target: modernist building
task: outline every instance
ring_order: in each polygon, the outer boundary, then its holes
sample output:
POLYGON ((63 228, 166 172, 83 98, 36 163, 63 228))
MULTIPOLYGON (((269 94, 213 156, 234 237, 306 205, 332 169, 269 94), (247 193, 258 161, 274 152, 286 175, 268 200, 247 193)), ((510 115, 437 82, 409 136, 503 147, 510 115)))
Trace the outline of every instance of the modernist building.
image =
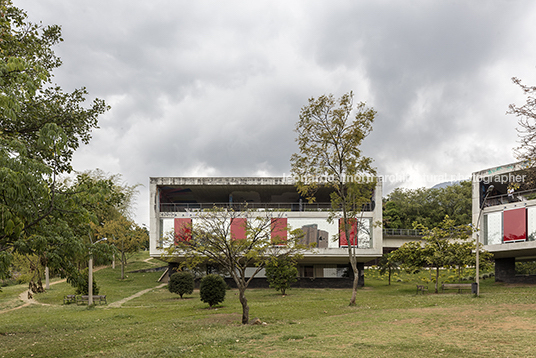
POLYGON ((484 249, 493 254, 495 259, 495 281, 510 282, 536 282, 536 276, 524 276, 516 275, 515 268, 516 261, 531 261, 536 259, 536 187, 531 186, 524 163, 520 162, 483 170, 473 173, 472 206, 472 221, 474 226, 480 228, 480 241, 484 249))
MULTIPOLYGON (((165 255, 163 248, 173 244, 172 233, 176 233, 189 225, 194 224, 203 210, 214 206, 242 210, 247 203, 248 210, 256 210, 263 215, 272 216, 272 231, 288 228, 292 229, 301 228, 304 233, 303 243, 309 244, 314 243, 316 248, 305 253, 298 266, 300 277, 299 285, 311 287, 319 286, 350 287, 352 279, 346 276, 353 274, 349 266, 347 244, 357 244, 357 255, 358 265, 363 269, 365 263, 380 257, 383 252, 383 240, 382 229, 376 223, 382 221, 382 184, 379 180, 368 204, 356 220, 360 220, 360 226, 365 230, 352 229, 349 240, 338 233, 343 219, 328 221, 330 202, 330 191, 323 186, 317 191, 315 204, 308 204, 297 192, 293 182, 282 177, 159 177, 150 179, 150 253, 152 257, 166 261, 172 266, 181 260, 181 256, 165 255)), ((235 235, 241 235, 237 226, 235 235)))

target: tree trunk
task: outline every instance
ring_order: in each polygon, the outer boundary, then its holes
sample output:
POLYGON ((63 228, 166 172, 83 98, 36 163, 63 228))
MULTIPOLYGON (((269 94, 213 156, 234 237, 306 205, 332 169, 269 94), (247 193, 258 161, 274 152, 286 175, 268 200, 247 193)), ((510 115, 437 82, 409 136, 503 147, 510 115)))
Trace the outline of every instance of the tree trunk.
POLYGON ((242 324, 244 324, 244 325, 249 323, 249 307, 247 303, 247 299, 245 295, 245 290, 246 288, 241 285, 240 287, 239 285, 239 299, 242 306, 242 311, 243 309, 242 316, 242 324))
POLYGON ((124 273, 125 255, 125 254, 126 253, 122 252, 121 259, 121 279, 123 280, 125 278, 124 273))
POLYGON ((438 291, 438 287, 439 273, 439 267, 436 267, 436 273, 435 288, 435 292, 437 295, 438 291))

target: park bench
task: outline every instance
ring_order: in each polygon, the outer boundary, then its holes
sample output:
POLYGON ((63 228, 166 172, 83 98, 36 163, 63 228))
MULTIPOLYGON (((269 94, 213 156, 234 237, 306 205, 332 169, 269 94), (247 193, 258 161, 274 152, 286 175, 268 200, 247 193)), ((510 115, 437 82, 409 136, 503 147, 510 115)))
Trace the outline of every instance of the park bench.
POLYGON ((428 286, 422 285, 416 285, 417 287, 417 293, 418 295, 420 291, 423 295, 424 293, 424 291, 428 291, 428 286))
POLYGON ((64 305, 65 304, 75 303, 76 301, 76 295, 65 295, 63 301, 64 305))
POLYGON ((461 283, 453 284, 449 284, 443 283, 442 286, 442 291, 451 289, 455 289, 458 290, 459 293, 462 293, 462 290, 465 289, 471 290, 472 288, 472 284, 470 283, 463 284, 461 283))
MULTIPOLYGON (((106 295, 93 295, 93 302, 95 305, 98 301, 99 304, 105 303, 103 304, 107 304, 106 295)), ((89 296, 87 295, 78 295, 80 296, 76 296, 76 303, 78 304, 85 303, 87 304, 89 300, 89 296)))

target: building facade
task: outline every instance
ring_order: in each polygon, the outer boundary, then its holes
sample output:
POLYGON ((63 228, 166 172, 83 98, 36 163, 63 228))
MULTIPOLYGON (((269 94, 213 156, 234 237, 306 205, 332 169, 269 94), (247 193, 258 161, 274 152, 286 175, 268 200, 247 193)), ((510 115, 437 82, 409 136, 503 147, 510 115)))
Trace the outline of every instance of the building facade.
MULTIPOLYGON (((301 198, 294 185, 288 178, 278 177, 159 177, 150 179, 150 256, 168 262, 172 267, 182 260, 179 255, 167 255, 164 249, 173 244, 174 237, 185 228, 199 220, 204 209, 210 209, 215 206, 239 211, 244 209, 256 211, 259 215, 270 216, 272 221, 272 234, 278 234, 284 228, 295 229, 300 228, 304 233, 303 244, 312 244, 316 247, 305 252, 298 265, 300 279, 297 285, 305 287, 351 287, 353 271, 349 269, 348 244, 357 245, 357 256, 358 266, 362 269, 365 263, 380 257, 383 253, 383 239, 382 228, 376 224, 382 221, 382 184, 379 180, 368 204, 364 208, 363 212, 355 220, 348 240, 344 235, 339 235, 342 219, 328 220, 331 206, 329 189, 322 187, 317 191, 315 203, 310 204, 301 198)), ((233 235, 241 235, 240 226, 236 224, 233 235)), ((257 276, 262 287, 263 271, 257 276)), ((364 282, 362 276, 359 281, 364 282)))
POLYGON ((534 188, 528 175, 526 166, 523 162, 519 162, 487 169, 473 173, 472 202, 472 218, 473 226, 479 229, 479 233, 474 234, 475 239, 479 238, 483 248, 494 255, 495 263, 495 280, 503 282, 536 282, 536 276, 516 275, 516 262, 532 261, 536 259, 536 188, 534 188))

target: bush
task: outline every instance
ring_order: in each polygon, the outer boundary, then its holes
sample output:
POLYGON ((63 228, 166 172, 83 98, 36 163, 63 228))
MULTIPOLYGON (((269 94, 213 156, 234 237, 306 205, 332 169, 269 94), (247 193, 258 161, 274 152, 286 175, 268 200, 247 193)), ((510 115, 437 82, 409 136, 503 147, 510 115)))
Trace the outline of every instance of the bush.
POLYGON ((267 264, 265 270, 268 283, 270 287, 276 289, 276 291, 281 291, 282 295, 285 295, 287 289, 290 289, 290 284, 297 281, 298 271, 293 261, 288 259, 277 259, 272 261, 267 264))
POLYGON ((226 292, 226 284, 222 277, 218 275, 214 274, 209 274, 202 278, 200 282, 200 293, 201 301, 208 303, 210 307, 212 307, 224 301, 226 292))
POLYGON ((168 284, 168 288, 170 292, 178 294, 179 293, 181 300, 184 294, 192 294, 194 289, 194 276, 191 272, 180 271, 182 272, 177 272, 171 275, 168 284))
MULTIPOLYGON (((89 270, 86 268, 77 275, 68 279, 68 282, 76 289, 75 293, 79 295, 89 295, 88 288, 89 274, 89 270)), ((93 278, 92 286, 93 288, 93 295, 98 295, 99 291, 99 287, 98 287, 94 276, 93 278)))

